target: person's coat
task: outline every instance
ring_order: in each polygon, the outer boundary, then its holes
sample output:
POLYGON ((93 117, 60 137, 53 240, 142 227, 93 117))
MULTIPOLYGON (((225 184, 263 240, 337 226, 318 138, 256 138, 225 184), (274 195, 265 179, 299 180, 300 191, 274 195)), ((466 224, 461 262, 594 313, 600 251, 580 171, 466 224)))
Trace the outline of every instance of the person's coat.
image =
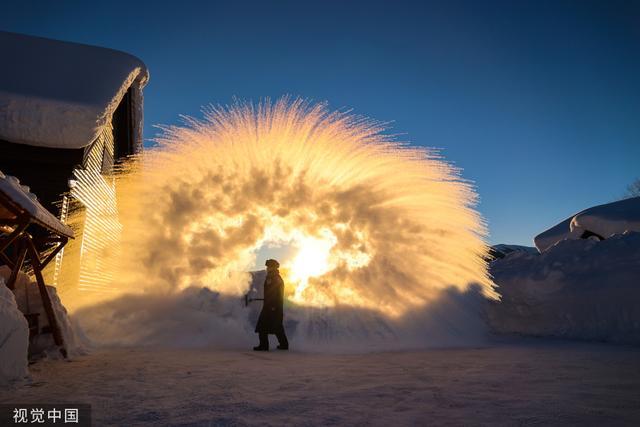
POLYGON ((255 332, 259 333, 276 334, 282 332, 283 326, 284 283, 279 273, 275 272, 270 274, 268 273, 264 283, 264 298, 263 307, 260 313, 256 327, 255 332))

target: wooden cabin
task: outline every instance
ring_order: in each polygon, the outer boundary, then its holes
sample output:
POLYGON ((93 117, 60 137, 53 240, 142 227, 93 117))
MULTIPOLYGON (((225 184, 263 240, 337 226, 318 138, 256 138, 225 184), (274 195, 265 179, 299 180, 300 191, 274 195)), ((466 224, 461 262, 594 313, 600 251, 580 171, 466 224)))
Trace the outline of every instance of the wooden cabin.
POLYGON ((16 176, 35 193, 42 204, 64 222, 70 221, 70 212, 74 211, 72 227, 76 237, 58 256, 49 271, 48 283, 78 286, 81 291, 108 292, 113 263, 118 261, 114 249, 121 227, 118 218, 114 168, 121 160, 142 151, 143 89, 149 77, 146 67, 139 59, 126 53, 110 49, 0 31, 0 49, 5 60, 0 68, 0 168, 5 174, 16 176))

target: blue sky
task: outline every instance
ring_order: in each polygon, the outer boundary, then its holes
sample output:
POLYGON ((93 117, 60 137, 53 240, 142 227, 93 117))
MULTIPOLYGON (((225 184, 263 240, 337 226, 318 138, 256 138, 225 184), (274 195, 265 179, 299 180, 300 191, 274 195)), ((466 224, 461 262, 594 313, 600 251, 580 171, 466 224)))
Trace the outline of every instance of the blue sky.
POLYGON ((231 102, 233 97, 255 100, 289 94, 329 102, 331 108, 353 108, 356 113, 393 123, 392 131, 413 144, 440 148, 445 157, 463 169, 464 177, 475 182, 482 201, 478 207, 490 225, 490 243, 531 244, 532 236, 580 209, 617 199, 640 171, 640 2, 625 1, 407 2, 270 1, 254 2, 131 2, 5 1, 0 16, 0 29, 114 48, 134 54, 147 63, 152 77, 145 91, 145 138, 152 138, 156 132, 152 125, 177 123, 179 114, 198 115, 201 105, 231 102))

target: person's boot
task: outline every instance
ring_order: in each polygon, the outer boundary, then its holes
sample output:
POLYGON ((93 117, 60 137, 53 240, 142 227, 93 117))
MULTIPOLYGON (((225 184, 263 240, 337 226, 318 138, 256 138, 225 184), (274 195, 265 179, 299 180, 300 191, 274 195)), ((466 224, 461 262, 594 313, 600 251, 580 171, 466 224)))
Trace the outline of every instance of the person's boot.
POLYGON ((259 336, 259 341, 260 341, 259 345, 253 348, 254 351, 269 351, 269 345, 268 336, 269 335, 260 333, 259 336))
POLYGON ((277 347, 278 350, 288 350, 289 348, 289 344, 286 335, 283 330, 277 334, 277 337, 279 344, 277 347))

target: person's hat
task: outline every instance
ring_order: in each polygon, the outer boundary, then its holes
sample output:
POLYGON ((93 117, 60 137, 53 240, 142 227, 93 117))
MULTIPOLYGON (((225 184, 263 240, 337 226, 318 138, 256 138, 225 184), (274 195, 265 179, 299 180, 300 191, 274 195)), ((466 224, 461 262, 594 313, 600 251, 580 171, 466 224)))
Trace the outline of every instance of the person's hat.
POLYGON ((274 259, 268 259, 265 263, 266 266, 268 267, 272 267, 279 268, 280 265, 278 261, 274 259))

